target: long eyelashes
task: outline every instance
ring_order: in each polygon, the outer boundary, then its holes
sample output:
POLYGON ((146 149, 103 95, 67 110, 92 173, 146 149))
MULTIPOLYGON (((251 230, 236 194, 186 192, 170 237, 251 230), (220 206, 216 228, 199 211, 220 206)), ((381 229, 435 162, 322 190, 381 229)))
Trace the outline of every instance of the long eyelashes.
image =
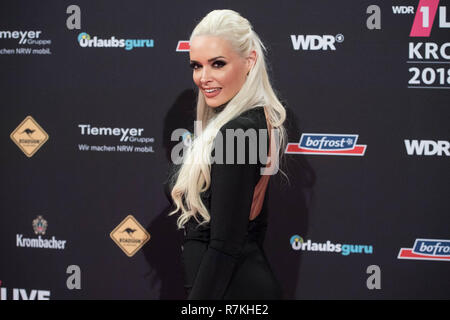
POLYGON ((213 66, 215 65, 219 68, 220 68, 226 65, 226 64, 225 62, 220 60, 216 60, 213 64, 213 66))
MULTIPOLYGON (((217 60, 212 63, 213 67, 217 68, 221 68, 226 65, 226 62, 225 62, 221 60, 217 60)), ((200 68, 201 66, 201 65, 195 62, 191 62, 193 63, 190 63, 190 68, 195 69, 193 70, 200 68)))

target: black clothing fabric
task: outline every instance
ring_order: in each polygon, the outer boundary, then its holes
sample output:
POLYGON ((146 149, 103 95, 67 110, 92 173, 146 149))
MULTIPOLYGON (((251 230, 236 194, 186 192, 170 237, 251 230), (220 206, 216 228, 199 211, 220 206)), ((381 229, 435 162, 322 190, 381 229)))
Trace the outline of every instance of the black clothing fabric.
POLYGON ((185 286, 189 299, 282 299, 282 290, 270 266, 263 249, 263 243, 266 233, 268 217, 267 204, 267 194, 265 195, 262 210, 256 218, 250 221, 249 216, 255 187, 261 176, 260 172, 267 158, 267 153, 269 142, 267 135, 261 136, 266 139, 264 163, 258 155, 256 163, 249 161, 250 150, 257 151, 259 156, 260 138, 258 134, 260 129, 267 129, 264 107, 257 107, 246 111, 236 118, 230 121, 220 129, 223 139, 223 164, 216 162, 211 165, 211 184, 209 189, 200 195, 211 217, 210 224, 201 225, 192 217, 185 225, 182 252, 182 261, 184 266, 185 286), (225 163, 227 152, 225 147, 228 139, 226 129, 242 130, 255 129, 257 134, 257 148, 253 148, 250 144, 250 140, 246 138, 245 147, 246 155, 244 164, 237 163, 237 150, 239 146, 236 139, 234 145, 234 160, 232 164, 225 163))

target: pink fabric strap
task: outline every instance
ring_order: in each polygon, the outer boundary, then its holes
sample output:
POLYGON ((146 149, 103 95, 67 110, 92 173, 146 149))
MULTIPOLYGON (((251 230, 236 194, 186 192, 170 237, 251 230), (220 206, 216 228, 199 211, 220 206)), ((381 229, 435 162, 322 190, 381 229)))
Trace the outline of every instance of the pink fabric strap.
MULTIPOLYGON (((250 218, 249 216, 250 221, 254 220, 260 213, 263 205, 265 195, 269 180, 270 175, 262 175, 260 179, 255 187, 254 191, 252 204, 250 212, 250 218)), ((264 109, 266 117, 266 121, 268 130, 269 140, 269 147, 268 156, 267 160, 266 167, 268 167, 270 163, 271 151, 271 126, 268 120, 267 114, 265 109, 264 109)))

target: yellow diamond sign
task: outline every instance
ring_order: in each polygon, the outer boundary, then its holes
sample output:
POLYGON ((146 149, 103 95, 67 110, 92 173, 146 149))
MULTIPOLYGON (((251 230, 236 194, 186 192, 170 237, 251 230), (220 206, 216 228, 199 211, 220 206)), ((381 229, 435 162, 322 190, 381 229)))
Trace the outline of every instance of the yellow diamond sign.
POLYGON ((43 144, 48 140, 49 136, 31 116, 27 116, 17 128, 11 133, 10 137, 20 149, 24 152, 27 157, 32 157, 43 144))
POLYGON ((132 215, 128 215, 110 234, 110 236, 119 247, 124 251, 127 256, 131 257, 150 239, 150 235, 145 229, 132 215))

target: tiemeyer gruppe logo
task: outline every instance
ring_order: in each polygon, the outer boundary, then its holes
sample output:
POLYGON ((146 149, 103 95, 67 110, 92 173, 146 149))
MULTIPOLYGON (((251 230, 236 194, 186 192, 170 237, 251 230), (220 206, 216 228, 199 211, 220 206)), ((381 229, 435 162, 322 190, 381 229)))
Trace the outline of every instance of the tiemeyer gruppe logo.
POLYGON ((132 128, 110 127, 99 127, 88 124, 78 124, 81 136, 88 137, 91 139, 95 138, 99 142, 101 141, 109 144, 98 144, 92 145, 84 144, 78 144, 79 151, 115 152, 129 152, 152 153, 155 151, 153 149, 154 137, 144 137, 144 128, 132 128), (111 145, 111 137, 113 137, 115 141, 114 145, 111 145))
POLYGON ((373 253, 373 245, 344 244, 338 243, 333 243, 329 240, 323 243, 319 243, 313 242, 309 239, 305 241, 301 236, 297 235, 293 235, 290 239, 290 243, 293 250, 300 251, 298 250, 305 251, 320 252, 339 253, 345 256, 347 256, 353 253, 357 253, 362 254, 362 253, 369 254, 373 253))
MULTIPOLYGON (((408 58, 407 62, 410 76, 408 82, 408 88, 415 89, 419 88, 432 89, 450 89, 450 68, 446 67, 450 62, 450 42, 446 42, 438 39, 440 33, 442 39, 449 39, 450 21, 447 21, 447 6, 441 5, 439 0, 420 0, 417 7, 409 36, 411 39, 408 45, 408 58), (432 38, 436 39, 432 41, 425 41, 432 38)), ((407 13, 414 13, 414 11, 409 9, 407 13)))
POLYGON ((18 30, 0 30, 0 45, 4 45, 4 43, 13 43, 16 48, 4 48, 6 47, 0 49, 0 55, 43 55, 47 55, 51 54, 49 46, 51 45, 52 41, 48 39, 41 39, 42 30, 24 30, 26 31, 18 30), (13 40, 12 42, 4 41, 5 40, 9 40, 13 40))
POLYGON ((332 134, 310 133, 303 133, 300 139, 299 143, 288 143, 285 152, 289 154, 303 154, 326 155, 336 155, 359 156, 363 156, 368 145, 357 145, 358 135, 356 134, 332 134))
POLYGON ((94 47, 99 48, 97 47, 108 48, 123 48, 128 51, 129 51, 135 48, 150 48, 154 47, 154 39, 118 39, 113 36, 108 39, 103 39, 96 36, 92 37, 84 32, 79 34, 77 39, 80 46, 84 48, 89 47, 94 47))
POLYGON ((450 240, 426 239, 416 239, 413 248, 401 248, 398 255, 398 259, 426 260, 441 261, 450 261, 450 240))

